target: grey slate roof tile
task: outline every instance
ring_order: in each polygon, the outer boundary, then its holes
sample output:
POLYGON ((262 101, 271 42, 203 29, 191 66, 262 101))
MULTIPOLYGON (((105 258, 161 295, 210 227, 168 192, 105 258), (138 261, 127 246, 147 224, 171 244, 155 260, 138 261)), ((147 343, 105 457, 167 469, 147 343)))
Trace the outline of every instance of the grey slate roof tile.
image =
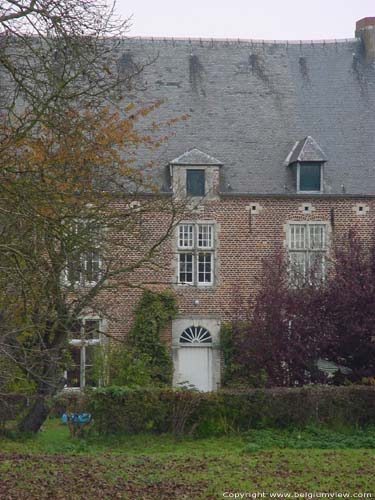
POLYGON ((284 163, 294 144, 309 136, 313 137, 326 156, 325 175, 325 193, 340 194, 344 188, 347 194, 375 194, 375 64, 365 64, 360 41, 355 39, 336 43, 304 43, 298 44, 176 40, 156 41, 140 39, 125 39, 117 57, 128 51, 137 63, 156 58, 155 62, 144 68, 141 90, 133 97, 141 106, 161 99, 162 104, 149 118, 159 123, 188 113, 188 119, 177 123, 167 130, 170 139, 156 152, 145 152, 139 167, 154 159, 153 176, 163 189, 169 189, 168 164, 182 153, 196 147, 223 162, 221 173, 221 191, 267 194, 295 192, 293 179, 284 163))
POLYGON ((220 161, 206 153, 203 152, 196 148, 194 148, 184 153, 170 162, 171 165, 197 165, 195 166, 212 165, 221 166, 222 164, 220 161))

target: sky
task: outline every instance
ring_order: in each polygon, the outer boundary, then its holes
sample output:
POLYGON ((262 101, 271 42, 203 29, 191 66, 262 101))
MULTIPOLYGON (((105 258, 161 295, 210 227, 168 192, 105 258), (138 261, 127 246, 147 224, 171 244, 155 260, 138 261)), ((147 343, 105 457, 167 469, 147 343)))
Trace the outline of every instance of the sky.
POLYGON ((364 17, 375 16, 375 0, 225 0, 117 0, 117 13, 124 17, 132 17, 129 36, 226 38, 281 40, 306 40, 354 38, 355 22, 364 17))

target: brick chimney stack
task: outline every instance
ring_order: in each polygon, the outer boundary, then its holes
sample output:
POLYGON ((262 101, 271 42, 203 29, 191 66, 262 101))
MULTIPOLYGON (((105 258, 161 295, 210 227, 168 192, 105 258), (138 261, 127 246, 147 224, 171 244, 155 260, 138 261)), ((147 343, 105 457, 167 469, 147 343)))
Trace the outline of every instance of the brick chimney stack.
POLYGON ((371 63, 375 62, 375 17, 366 17, 356 22, 356 29, 355 36, 361 39, 364 47, 366 62, 371 63))

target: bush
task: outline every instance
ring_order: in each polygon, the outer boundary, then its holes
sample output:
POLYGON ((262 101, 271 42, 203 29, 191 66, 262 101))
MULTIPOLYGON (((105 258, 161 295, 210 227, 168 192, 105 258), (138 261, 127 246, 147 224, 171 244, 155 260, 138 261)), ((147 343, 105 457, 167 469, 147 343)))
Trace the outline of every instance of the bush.
POLYGON ((123 387, 112 386, 88 391, 86 394, 88 411, 93 414, 95 423, 95 429, 102 434, 121 433, 130 434, 150 431, 161 432, 166 432, 166 405, 161 396, 162 390, 147 388, 138 389, 123 387))
POLYGON ((154 386, 150 366, 151 358, 146 354, 144 354, 131 347, 125 342, 119 343, 111 343, 97 350, 94 365, 94 379, 99 386, 102 382, 107 386, 146 387, 154 386))
POLYGON ((153 432, 157 433, 172 432, 177 436, 186 435, 193 435, 201 437, 248 431, 261 428, 303 428, 310 425, 345 426, 350 425, 361 427, 375 423, 375 387, 367 386, 334 387, 324 386, 307 386, 301 388, 255 389, 244 391, 220 391, 216 393, 202 393, 195 391, 180 389, 133 389, 122 387, 110 387, 87 391, 85 395, 84 409, 94 415, 94 428, 100 434, 153 432))
POLYGON ((0 396, 0 434, 4 434, 6 430, 7 423, 15 420, 21 417, 27 407, 28 403, 28 397, 20 394, 6 394, 0 396))

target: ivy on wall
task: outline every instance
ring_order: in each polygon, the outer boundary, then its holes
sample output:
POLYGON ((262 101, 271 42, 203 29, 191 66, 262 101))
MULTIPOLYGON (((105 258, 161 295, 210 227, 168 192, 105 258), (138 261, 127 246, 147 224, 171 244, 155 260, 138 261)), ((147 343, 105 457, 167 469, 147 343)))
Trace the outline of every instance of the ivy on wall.
POLYGON ((163 332, 169 323, 176 315, 178 310, 175 296, 172 292, 168 291, 157 293, 145 290, 134 312, 134 320, 133 325, 129 333, 129 342, 134 354, 147 361, 147 368, 149 371, 152 382, 156 384, 170 384, 172 381, 173 367, 171 354, 168 348, 161 338, 163 332))

